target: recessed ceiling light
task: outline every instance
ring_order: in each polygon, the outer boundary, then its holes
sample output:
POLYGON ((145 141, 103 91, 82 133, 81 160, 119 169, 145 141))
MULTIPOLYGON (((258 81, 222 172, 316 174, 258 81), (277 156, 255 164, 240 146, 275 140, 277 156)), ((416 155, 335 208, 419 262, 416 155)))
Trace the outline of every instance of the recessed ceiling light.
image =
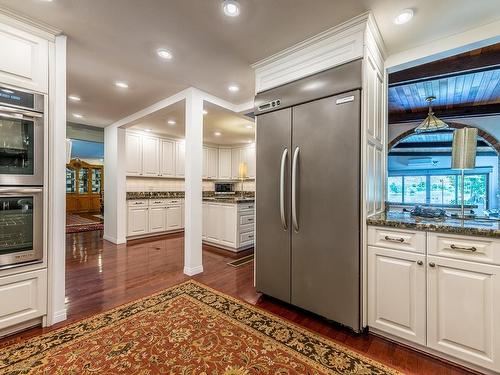
POLYGON ((232 92, 238 92, 239 90, 239 86, 238 86, 234 84, 233 84, 229 86, 228 85, 228 90, 232 92))
POLYGON ((78 113, 74 113, 73 116, 73 117, 81 119, 79 118, 83 118, 83 115, 82 115, 78 113))
POLYGON ((408 8, 401 11, 394 19, 394 23, 398 25, 404 24, 408 22, 413 18, 414 12, 413 10, 408 8))
POLYGON ((81 98, 79 96, 73 95, 69 95, 68 98, 69 99, 72 101, 77 102, 81 101, 81 98))
POLYGON ((235 0, 224 0, 222 4, 224 13, 228 16, 231 17, 235 17, 239 15, 240 11, 239 5, 237 1, 235 0))
POLYGON ((149 128, 146 129, 143 129, 147 132, 151 132, 153 130, 149 128))
POLYGON ((253 143, 253 140, 247 140, 247 143, 253 143))
POLYGON ((203 110, 203 115, 207 115, 208 113, 208 111, 207 110, 203 110))
POLYGON ((215 133, 214 131, 214 136, 220 136, 223 134, 220 132, 216 131, 215 133))
POLYGON ((129 87, 127 83, 123 81, 117 81, 115 82, 115 86, 116 86, 120 88, 127 88, 129 87))
POLYGON ((168 120, 167 123, 170 125, 176 125, 176 121, 172 120, 168 120))
POLYGON ((252 129, 252 126, 250 125, 246 125, 247 130, 248 129, 252 129))
POLYGON ((164 48, 160 48, 156 51, 159 57, 166 60, 171 60, 173 57, 172 53, 168 50, 164 48))

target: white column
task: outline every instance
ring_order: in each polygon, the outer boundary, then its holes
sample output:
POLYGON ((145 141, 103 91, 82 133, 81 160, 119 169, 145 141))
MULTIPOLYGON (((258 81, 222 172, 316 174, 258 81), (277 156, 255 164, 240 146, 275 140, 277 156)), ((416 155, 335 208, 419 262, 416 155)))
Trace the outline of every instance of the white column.
POLYGON ((45 324, 50 326, 66 319, 65 294, 65 241, 66 235, 65 230, 66 206, 65 193, 66 147, 66 36, 62 35, 56 37, 55 44, 49 44, 51 58, 50 62, 49 103, 48 107, 49 111, 48 152, 44 153, 48 156, 48 178, 45 182, 47 188, 44 197, 46 201, 44 205, 48 213, 47 233, 48 273, 48 312, 45 324))
POLYGON ((203 132, 203 99, 200 92, 195 89, 189 89, 186 97, 185 148, 185 245, 184 274, 191 276, 203 272, 202 257, 202 154, 203 132))
POLYGON ((116 244, 126 243, 126 198, 125 151, 125 130, 114 126, 109 126, 105 128, 104 141, 104 234, 103 238, 106 240, 116 244))

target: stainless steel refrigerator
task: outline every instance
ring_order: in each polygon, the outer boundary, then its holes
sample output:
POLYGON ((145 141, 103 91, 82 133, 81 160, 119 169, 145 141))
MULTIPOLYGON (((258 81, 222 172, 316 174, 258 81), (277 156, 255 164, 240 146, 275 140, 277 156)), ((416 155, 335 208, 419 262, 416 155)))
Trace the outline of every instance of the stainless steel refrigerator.
POLYGON ((360 327, 360 122, 361 103, 360 90, 362 82, 361 61, 358 60, 259 94, 255 97, 256 131, 256 286, 258 291, 300 307, 359 331, 360 327))

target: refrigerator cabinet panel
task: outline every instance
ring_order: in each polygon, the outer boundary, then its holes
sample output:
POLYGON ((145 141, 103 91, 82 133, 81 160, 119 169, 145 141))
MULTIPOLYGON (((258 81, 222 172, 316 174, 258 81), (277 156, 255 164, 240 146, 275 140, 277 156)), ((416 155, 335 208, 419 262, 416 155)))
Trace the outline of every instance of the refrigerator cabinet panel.
POLYGON ((257 170, 256 189, 256 240, 255 244, 256 264, 256 286, 257 290, 266 294, 287 302, 290 302, 290 204, 291 123, 291 108, 258 116, 256 124, 256 166, 257 170))
MULTIPOLYGON (((357 90, 293 107, 292 148, 297 154, 296 165, 292 165, 292 207, 292 214, 296 223, 292 229, 291 294, 291 303, 352 328, 358 332, 360 325, 360 151, 360 92, 357 90)), ((257 192, 266 187, 257 185, 257 192)))

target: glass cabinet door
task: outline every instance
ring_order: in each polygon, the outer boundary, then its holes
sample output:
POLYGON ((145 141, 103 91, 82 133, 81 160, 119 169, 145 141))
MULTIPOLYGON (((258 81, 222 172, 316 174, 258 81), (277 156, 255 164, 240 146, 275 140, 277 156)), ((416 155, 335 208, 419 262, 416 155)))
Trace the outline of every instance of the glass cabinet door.
POLYGON ((89 175, 89 170, 84 168, 83 168, 79 170, 78 183, 78 192, 79 194, 83 194, 88 193, 89 183, 88 185, 89 179, 88 181, 89 175))
POLYGON ((101 192, 102 176, 102 171, 99 169, 93 168, 92 171, 92 193, 99 193, 101 192))
POLYGON ((34 122, 21 119, 6 118, 0 117, 0 174, 33 175, 34 171, 34 122))
POLYGON ((75 193, 76 191, 76 172, 75 170, 70 168, 66 168, 66 193, 75 193))

